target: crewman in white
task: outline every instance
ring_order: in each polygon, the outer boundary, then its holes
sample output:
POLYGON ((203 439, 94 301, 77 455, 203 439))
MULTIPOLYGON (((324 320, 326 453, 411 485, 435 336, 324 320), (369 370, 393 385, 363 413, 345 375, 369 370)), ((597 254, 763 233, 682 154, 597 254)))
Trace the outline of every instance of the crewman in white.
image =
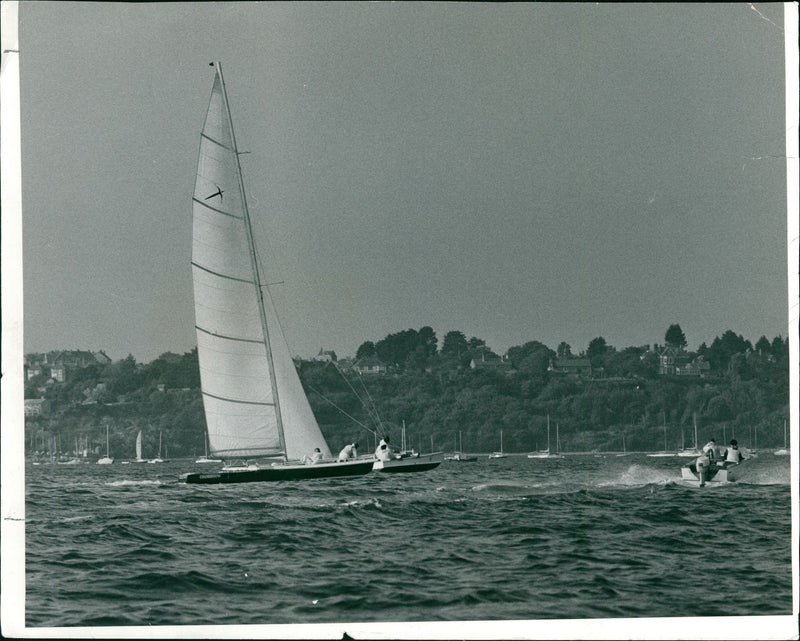
POLYGON ((741 452, 738 447, 737 439, 732 439, 730 442, 730 447, 726 450, 725 457, 725 463, 732 464, 737 464, 741 462, 744 458, 741 452))
POLYGON ((384 461, 388 461, 392 459, 392 455, 391 448, 389 444, 390 437, 386 436, 382 438, 378 446, 375 451, 375 455, 378 460, 384 461))
POLYGON ((701 455, 697 458, 695 463, 697 472, 700 482, 700 488, 705 485, 709 469, 716 459, 716 444, 714 439, 711 439, 703 448, 701 455))
POLYGON ((357 452, 358 444, 359 443, 355 442, 345 446, 340 452, 338 456, 338 461, 345 461, 351 459, 356 459, 358 455, 357 452))

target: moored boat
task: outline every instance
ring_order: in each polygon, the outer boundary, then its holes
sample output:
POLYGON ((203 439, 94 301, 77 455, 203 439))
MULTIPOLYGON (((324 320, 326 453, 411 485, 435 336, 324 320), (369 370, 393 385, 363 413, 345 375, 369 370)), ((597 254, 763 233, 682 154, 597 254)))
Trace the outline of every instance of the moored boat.
POLYGON ((98 460, 96 464, 112 464, 114 459, 110 457, 109 452, 109 428, 106 424, 107 432, 106 439, 107 443, 106 452, 106 456, 98 460))
POLYGON ((498 459, 507 458, 507 456, 504 452, 503 447, 503 433, 501 429, 500 434, 500 450, 490 453, 489 456, 490 459, 498 459))
POLYGON ((550 438, 550 417, 548 412, 547 419, 547 449, 542 451, 528 453, 527 458, 536 459, 564 458, 559 452, 559 428, 557 423, 556 430, 557 434, 556 439, 556 451, 551 453, 550 438))
POLYGON ((774 455, 785 456, 791 454, 788 448, 787 439, 787 425, 785 420, 784 423, 784 443, 783 448, 774 451, 774 455))

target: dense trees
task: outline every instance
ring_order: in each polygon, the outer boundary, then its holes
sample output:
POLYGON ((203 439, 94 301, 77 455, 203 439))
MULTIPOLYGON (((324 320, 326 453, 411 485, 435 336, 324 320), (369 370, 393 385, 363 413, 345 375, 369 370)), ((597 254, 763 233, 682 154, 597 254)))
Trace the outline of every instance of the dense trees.
MULTIPOLYGON (((559 424, 563 449, 620 449, 623 432, 628 449, 662 449, 666 425, 669 448, 678 448, 696 417, 702 438, 730 433, 745 434, 757 427, 760 444, 783 444, 783 421, 788 418, 788 341, 779 336, 771 340, 760 336, 754 350, 750 342, 730 329, 686 357, 702 356, 712 365, 708 377, 659 376, 659 355, 646 346, 614 349, 601 336, 591 340, 584 354, 592 360, 593 375, 578 377, 549 370, 549 364, 557 357, 568 358, 573 350, 563 341, 555 351, 535 340, 510 348, 502 361, 483 340, 453 329, 445 334, 439 350, 431 327, 401 331, 375 342, 363 342, 356 357, 376 356, 390 366, 388 375, 363 377, 329 362, 301 361, 297 368, 324 433, 334 449, 352 438, 371 443, 370 430, 389 433, 398 440, 399 426, 405 420, 410 445, 425 448, 451 449, 460 432, 465 450, 490 451, 497 448, 500 429, 507 451, 525 451, 545 446, 547 416, 559 424), (471 360, 480 361, 482 366, 472 370, 471 360)), ((65 383, 49 384, 42 375, 27 382, 27 397, 45 396, 52 406, 50 415, 26 419, 29 446, 39 450, 43 442, 57 435, 68 445, 79 435, 88 435, 94 445, 105 444, 105 424, 110 426, 112 452, 130 457, 137 430, 143 430, 146 451, 153 452, 162 431, 171 456, 192 456, 203 452, 204 426, 196 349, 181 355, 166 353, 150 363, 140 364, 131 356, 106 366, 95 365, 71 372, 65 383)), ((683 341, 681 328, 674 324, 666 334, 673 341, 683 341)))
POLYGON ((671 347, 680 348, 685 348, 687 344, 686 338, 684 333, 678 324, 670 325, 665 334, 665 343, 671 347))

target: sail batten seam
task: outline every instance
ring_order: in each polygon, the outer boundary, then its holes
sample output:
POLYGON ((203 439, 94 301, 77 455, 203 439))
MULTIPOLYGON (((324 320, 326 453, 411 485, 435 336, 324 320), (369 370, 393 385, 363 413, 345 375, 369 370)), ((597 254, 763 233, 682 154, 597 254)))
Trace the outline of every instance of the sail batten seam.
POLYGON ((197 325, 195 325, 195 329, 204 333, 204 334, 225 340, 258 344, 263 345, 263 339, 252 339, 239 337, 235 337, 221 334, 208 330, 197 325))
POLYGON ((244 218, 235 214, 221 210, 212 206, 206 202, 200 200, 196 197, 193 196, 192 199, 193 202, 222 215, 230 217, 239 220, 244 220, 244 218))
POLYGON ((225 144, 213 138, 204 132, 201 132, 201 137, 218 146, 232 153, 235 153, 235 151, 232 147, 225 144))
POLYGON ((228 280, 250 284, 252 284, 251 280, 236 277, 220 273, 207 268, 191 260, 191 265, 205 272, 218 277, 228 280))
POLYGON ((212 394, 202 390, 202 394, 211 398, 225 402, 229 402, 233 403, 249 405, 268 406, 272 407, 275 403, 260 401, 252 401, 237 399, 229 398, 212 394))

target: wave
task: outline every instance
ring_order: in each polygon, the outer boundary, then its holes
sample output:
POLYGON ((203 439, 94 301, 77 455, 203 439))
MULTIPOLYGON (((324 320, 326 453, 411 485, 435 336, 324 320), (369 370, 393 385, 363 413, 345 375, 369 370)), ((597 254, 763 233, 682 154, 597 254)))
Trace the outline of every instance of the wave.
POLYGON ((143 480, 123 479, 125 480, 110 481, 105 483, 105 485, 114 487, 131 486, 143 486, 164 485, 160 480, 143 480))

